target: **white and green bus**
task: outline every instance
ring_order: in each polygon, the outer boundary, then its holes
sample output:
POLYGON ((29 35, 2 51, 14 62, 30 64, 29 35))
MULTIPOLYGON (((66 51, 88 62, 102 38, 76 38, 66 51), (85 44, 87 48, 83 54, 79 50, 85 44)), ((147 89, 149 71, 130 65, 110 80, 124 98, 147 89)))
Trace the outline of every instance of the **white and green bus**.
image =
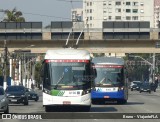
POLYGON ((86 77, 91 76, 91 72, 92 70, 90 53, 88 52, 89 51, 70 48, 63 48, 65 49, 49 50, 46 52, 41 73, 41 75, 43 83, 43 106, 45 107, 45 111, 47 112, 52 110, 54 106, 59 106, 63 108, 63 107, 68 106, 73 106, 71 107, 77 106, 81 108, 85 111, 89 111, 91 106, 91 92, 92 78, 88 78, 86 77))

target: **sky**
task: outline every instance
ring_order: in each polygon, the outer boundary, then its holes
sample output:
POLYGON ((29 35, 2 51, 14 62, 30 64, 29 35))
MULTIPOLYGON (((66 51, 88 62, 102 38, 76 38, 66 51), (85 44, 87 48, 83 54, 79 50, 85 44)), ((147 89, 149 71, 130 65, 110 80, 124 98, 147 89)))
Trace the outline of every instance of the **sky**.
MULTIPOLYGON (((69 21, 71 18, 71 9, 74 8, 82 8, 82 0, 77 0, 78 2, 74 2, 76 0, 73 0, 73 2, 72 2, 67 2, 72 0, 0 0, 0 9, 6 10, 7 9, 11 10, 16 7, 18 11, 20 11, 22 12, 24 17, 25 17, 26 21, 43 22, 43 26, 49 25, 51 21, 69 21)), ((0 21, 2 21, 5 15, 3 14, 5 13, 0 12, 0 21)))

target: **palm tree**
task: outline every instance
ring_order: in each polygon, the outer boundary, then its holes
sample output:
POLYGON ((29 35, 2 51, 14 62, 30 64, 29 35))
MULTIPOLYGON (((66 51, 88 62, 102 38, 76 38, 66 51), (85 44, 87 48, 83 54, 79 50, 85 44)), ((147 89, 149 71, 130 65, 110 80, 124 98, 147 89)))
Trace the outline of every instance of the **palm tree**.
POLYGON ((25 22, 25 18, 23 17, 22 16, 22 12, 21 11, 17 11, 17 10, 15 7, 14 9, 10 11, 11 10, 5 10, 5 14, 8 16, 2 20, 5 22, 25 22))

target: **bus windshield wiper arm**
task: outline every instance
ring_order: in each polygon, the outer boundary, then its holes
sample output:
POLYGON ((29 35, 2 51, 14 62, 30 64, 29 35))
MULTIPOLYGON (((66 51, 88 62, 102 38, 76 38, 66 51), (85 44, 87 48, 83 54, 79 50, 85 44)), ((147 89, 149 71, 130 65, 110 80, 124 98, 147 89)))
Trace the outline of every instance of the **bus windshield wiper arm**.
MULTIPOLYGON (((99 84, 103 83, 106 79, 106 77, 103 77, 101 81, 97 83, 99 84)), ((108 78, 107 80, 110 82, 112 82, 112 80, 108 78)))
POLYGON ((63 80, 64 76, 64 71, 56 84, 54 88, 56 89, 57 88, 59 83, 63 80))
POLYGON ((104 80, 107 78, 105 77, 103 77, 101 81, 99 83, 100 85, 103 81, 104 83, 104 80))

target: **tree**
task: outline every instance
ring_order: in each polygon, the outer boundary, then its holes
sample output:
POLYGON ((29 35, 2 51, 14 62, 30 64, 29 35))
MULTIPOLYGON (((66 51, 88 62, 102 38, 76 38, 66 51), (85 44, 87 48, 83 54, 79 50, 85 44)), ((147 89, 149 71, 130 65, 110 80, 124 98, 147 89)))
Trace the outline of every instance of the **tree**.
POLYGON ((7 17, 2 20, 5 22, 25 22, 25 18, 21 16, 23 15, 21 11, 17 11, 17 9, 15 8, 12 10, 6 10, 4 11, 7 16, 7 17))
POLYGON ((41 84, 40 74, 42 63, 41 62, 37 62, 35 66, 35 79, 38 86, 41 84))

